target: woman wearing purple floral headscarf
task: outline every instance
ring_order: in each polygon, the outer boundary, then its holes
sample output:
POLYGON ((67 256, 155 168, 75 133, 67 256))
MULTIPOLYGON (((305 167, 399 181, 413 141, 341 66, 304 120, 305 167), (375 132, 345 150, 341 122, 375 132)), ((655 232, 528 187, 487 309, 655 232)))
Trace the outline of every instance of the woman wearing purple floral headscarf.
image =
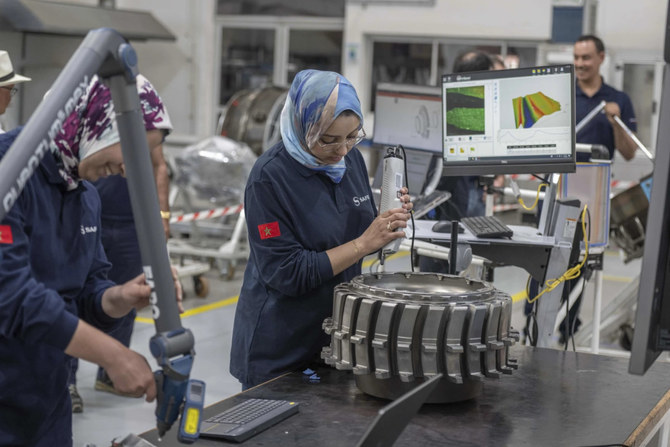
MULTIPOLYGON (((145 358, 101 331, 113 329, 120 319, 134 308, 140 308, 149 304, 151 289, 140 276, 118 286, 107 279, 108 263, 101 244, 100 217, 100 200, 94 186, 82 179, 94 180, 100 176, 125 172, 120 145, 114 143, 115 119, 109 119, 109 100, 97 101, 102 91, 95 81, 81 99, 51 151, 46 154, 7 215, 0 223, 0 405, 0 445, 72 446, 71 402, 66 384, 69 374, 69 356, 82 358, 105 367, 116 388, 123 392, 152 401, 157 396, 154 377, 145 358)), ((18 128, 0 136, 0 158, 4 155, 22 129, 18 128)), ((143 101, 144 106, 152 114, 150 101, 143 101)), ((181 291, 176 283, 179 302, 181 291)))

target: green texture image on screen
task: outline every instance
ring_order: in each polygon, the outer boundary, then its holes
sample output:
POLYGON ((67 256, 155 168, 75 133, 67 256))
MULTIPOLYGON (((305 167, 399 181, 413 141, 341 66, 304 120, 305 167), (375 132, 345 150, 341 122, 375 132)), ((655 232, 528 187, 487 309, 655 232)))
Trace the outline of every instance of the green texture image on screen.
POLYGON ((483 135, 485 132, 485 124, 484 101, 485 91, 484 86, 473 86, 469 87, 451 88, 446 89, 446 108, 445 112, 446 122, 446 135, 483 135))

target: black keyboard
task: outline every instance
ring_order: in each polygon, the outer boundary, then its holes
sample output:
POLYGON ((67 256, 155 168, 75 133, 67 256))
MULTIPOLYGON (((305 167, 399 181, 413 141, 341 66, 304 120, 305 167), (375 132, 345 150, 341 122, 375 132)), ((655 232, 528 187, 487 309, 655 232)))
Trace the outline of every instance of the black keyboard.
POLYGON ((249 399, 204 421, 201 428, 200 436, 207 437, 214 437, 237 442, 242 442, 275 424, 298 412, 298 403, 282 400, 260 399, 249 399))
POLYGON ((477 216, 473 217, 467 217, 461 218, 461 222, 474 236, 481 238, 501 238, 506 237, 511 238, 513 234, 513 231, 495 216, 477 216))

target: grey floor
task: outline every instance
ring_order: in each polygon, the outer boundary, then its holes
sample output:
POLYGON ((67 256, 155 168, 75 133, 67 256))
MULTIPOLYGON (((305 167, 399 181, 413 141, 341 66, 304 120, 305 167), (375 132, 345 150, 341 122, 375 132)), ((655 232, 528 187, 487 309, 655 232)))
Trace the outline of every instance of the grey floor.
MULTIPOLYGON (((239 383, 228 372, 231 337, 236 298, 238 294, 243 274, 243 266, 239 266, 231 280, 224 280, 217 271, 211 270, 204 275, 210 283, 210 294, 205 298, 195 297, 192 281, 184 280, 187 312, 182 319, 182 325, 192 330, 196 341, 196 357, 191 377, 204 380, 207 386, 205 405, 209 405, 240 391, 239 383)), ((136 399, 120 397, 104 392, 95 391, 93 387, 97 366, 81 361, 78 376, 78 389, 84 401, 84 413, 73 415, 74 446, 110 446, 113 439, 121 439, 130 433, 138 434, 155 427, 155 404, 136 399)), ((603 276, 603 299, 604 305, 618 294, 626 283, 630 282, 640 271, 639 259, 627 264, 623 263, 617 251, 609 250, 605 252, 603 276)), ((504 267, 496 270, 494 284, 498 288, 515 297, 512 326, 520 330, 524 325, 522 292, 525 288, 527 274, 518 267, 504 267)), ((149 351, 149 338, 156 332, 147 311, 142 311, 135 326, 131 347, 146 356, 154 370, 156 363, 149 351)), ((405 253, 400 253, 387 263, 386 271, 409 271, 409 256, 405 253)), ((591 320, 593 305, 593 284, 587 287, 581 315, 585 321, 591 320)), ((602 339, 601 347, 624 353, 615 340, 602 339)))

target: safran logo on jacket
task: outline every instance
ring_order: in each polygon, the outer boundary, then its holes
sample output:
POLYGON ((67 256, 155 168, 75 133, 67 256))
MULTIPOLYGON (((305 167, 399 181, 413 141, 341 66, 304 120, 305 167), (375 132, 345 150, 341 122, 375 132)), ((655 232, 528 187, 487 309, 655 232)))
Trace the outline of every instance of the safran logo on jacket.
POLYGON ((268 223, 258 225, 258 228, 260 235, 261 240, 269 238, 277 237, 281 235, 278 222, 277 221, 268 223))
POLYGON ((0 244, 12 244, 13 242, 13 237, 11 229, 11 227, 7 225, 0 225, 0 244))
POLYGON ((361 204, 370 200, 370 198, 369 194, 364 196, 358 197, 354 196, 353 199, 355 206, 360 206, 361 204))
POLYGON ((88 233, 96 233, 97 231, 97 226, 86 226, 82 225, 81 224, 80 229, 82 235, 86 235, 88 233))

